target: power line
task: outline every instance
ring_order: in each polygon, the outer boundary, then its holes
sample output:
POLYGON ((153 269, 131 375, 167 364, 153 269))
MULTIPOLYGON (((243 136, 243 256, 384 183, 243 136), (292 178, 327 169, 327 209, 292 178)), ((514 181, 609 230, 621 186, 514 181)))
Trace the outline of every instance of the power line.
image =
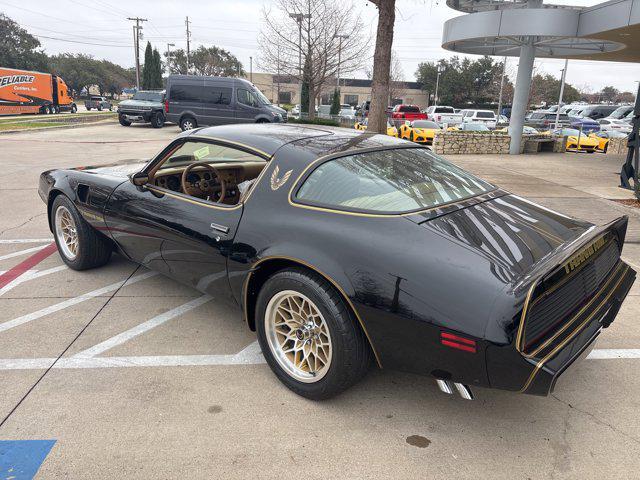
POLYGON ((113 47, 120 48, 129 48, 129 46, 127 45, 107 44, 101 43, 85 42, 77 40, 73 40, 55 37, 46 36, 42 35, 32 34, 34 36, 38 38, 43 38, 53 40, 66 42, 71 43, 90 45, 99 46, 113 47))

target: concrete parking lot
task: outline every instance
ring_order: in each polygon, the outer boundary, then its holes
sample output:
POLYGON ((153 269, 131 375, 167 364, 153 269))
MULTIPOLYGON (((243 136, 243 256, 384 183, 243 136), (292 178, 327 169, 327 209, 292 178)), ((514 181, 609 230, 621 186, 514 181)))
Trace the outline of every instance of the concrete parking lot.
MULTIPOLYGON (((341 478, 507 478, 511 479, 574 478, 636 478, 640 463, 640 282, 636 283, 612 327, 604 331, 591 358, 577 366, 548 399, 479 389, 473 402, 442 394, 429 378, 375 369, 359 384, 337 398, 319 404, 302 399, 283 387, 264 363, 252 332, 202 294, 134 265, 115 255, 111 263, 97 271, 75 272, 66 268, 56 253, 47 255, 52 238, 47 225, 46 210, 37 193, 37 176, 45 169, 106 163, 114 160, 149 158, 180 132, 174 125, 157 130, 140 124, 128 128, 112 124, 71 129, 0 136, 0 275, 30 258, 35 258, 16 279, 0 287, 0 417, 0 440, 56 440, 37 473, 39 478, 341 478)), ((640 210, 614 203, 610 198, 632 198, 630 193, 616 188, 622 157, 601 155, 549 154, 544 155, 453 157, 454 162, 511 191, 567 214, 602 223, 624 214, 631 216, 623 258, 640 271, 640 210)))

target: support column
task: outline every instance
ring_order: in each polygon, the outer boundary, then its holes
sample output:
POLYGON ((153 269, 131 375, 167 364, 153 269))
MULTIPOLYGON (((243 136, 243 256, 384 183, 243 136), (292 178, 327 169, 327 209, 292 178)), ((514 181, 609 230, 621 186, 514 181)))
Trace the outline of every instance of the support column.
POLYGON ((522 135, 524 123, 524 118, 527 110, 534 62, 535 58, 535 48, 533 45, 533 40, 529 39, 527 44, 521 46, 516 82, 511 113, 509 129, 509 133, 511 137, 509 153, 513 155, 520 154, 522 135))

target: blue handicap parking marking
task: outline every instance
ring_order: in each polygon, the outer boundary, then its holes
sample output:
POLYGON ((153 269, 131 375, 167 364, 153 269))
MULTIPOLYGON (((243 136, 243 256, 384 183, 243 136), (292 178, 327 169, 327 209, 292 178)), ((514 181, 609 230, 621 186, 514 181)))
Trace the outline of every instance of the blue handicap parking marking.
POLYGON ((0 480, 29 480, 33 479, 44 460, 57 440, 0 440, 0 480))

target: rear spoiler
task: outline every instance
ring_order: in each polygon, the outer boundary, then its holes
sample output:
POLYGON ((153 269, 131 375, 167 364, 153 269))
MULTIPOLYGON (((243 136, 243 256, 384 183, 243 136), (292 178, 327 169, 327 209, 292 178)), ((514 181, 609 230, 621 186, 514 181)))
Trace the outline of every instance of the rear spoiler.
POLYGON ((515 287, 514 290, 519 291, 523 288, 529 289, 532 285, 552 276, 574 255, 584 248, 589 246, 608 233, 611 232, 618 244, 621 252, 625 241, 628 222, 628 216, 624 215, 611 222, 604 225, 593 227, 574 240, 563 244, 536 263, 533 267, 521 280, 515 287))

